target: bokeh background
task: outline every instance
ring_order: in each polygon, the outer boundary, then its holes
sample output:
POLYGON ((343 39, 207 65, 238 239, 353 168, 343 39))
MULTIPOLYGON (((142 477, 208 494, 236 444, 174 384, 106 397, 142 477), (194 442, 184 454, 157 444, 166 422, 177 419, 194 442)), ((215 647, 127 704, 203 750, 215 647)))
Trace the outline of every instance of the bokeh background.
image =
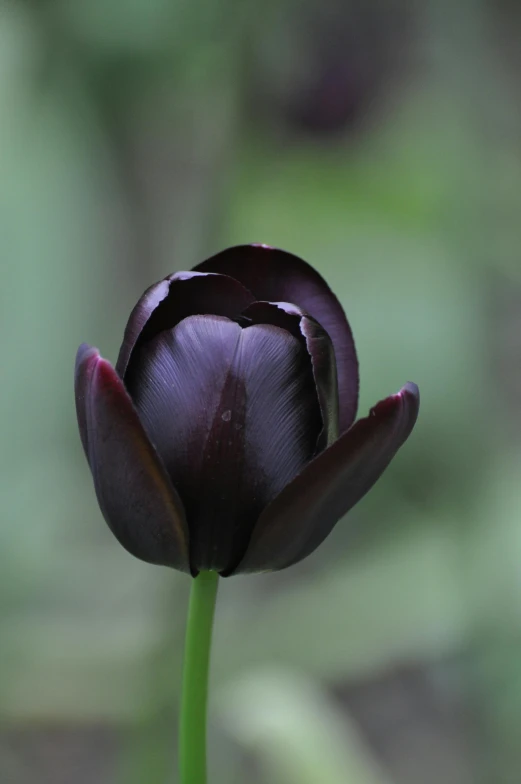
POLYGON ((213 656, 210 750, 211 784, 518 784, 521 770, 521 172, 521 6, 513 0, 346 0, 255 2, 231 0, 0 0, 0 418, 0 780, 5 784, 173 784, 176 780, 176 731, 182 647, 189 579, 136 561, 120 548, 101 519, 76 430, 71 372, 77 345, 86 339, 114 361, 129 310, 147 285, 171 271, 186 269, 227 245, 260 241, 293 251, 315 264, 341 298, 355 333, 361 364, 361 412, 411 379, 420 385, 423 406, 415 433, 380 482, 308 561, 278 575, 224 579, 220 589, 213 656))

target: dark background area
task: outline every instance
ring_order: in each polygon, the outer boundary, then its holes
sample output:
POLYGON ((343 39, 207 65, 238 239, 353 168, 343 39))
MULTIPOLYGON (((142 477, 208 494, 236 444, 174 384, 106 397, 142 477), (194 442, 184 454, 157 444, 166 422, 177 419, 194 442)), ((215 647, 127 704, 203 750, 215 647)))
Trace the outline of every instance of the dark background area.
POLYGON ((101 519, 77 433, 71 385, 77 344, 88 340, 114 361, 130 309, 147 285, 174 270, 187 269, 227 245, 262 241, 297 253, 317 267, 340 297, 355 333, 361 368, 361 413, 411 379, 420 385, 422 406, 416 431, 380 482, 311 558, 283 573, 221 581, 213 656, 210 751, 211 784, 518 784, 521 765, 521 116, 521 12, 518 2, 487 0, 392 2, 209 2, 205 0, 0 0, 0 320, 1 326, 0 567, 0 780, 6 784, 173 784, 176 780, 176 730, 182 647, 189 581, 183 575, 139 563, 120 548, 101 519))

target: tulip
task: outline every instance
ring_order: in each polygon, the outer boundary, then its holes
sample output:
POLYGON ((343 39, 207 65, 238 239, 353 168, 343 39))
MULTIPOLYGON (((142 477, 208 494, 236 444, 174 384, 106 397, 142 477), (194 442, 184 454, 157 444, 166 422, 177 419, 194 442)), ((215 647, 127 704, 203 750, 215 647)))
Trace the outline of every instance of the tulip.
POLYGON ((368 416, 355 422, 358 397, 358 364, 351 331, 339 302, 320 275, 299 257, 262 245, 233 247, 203 262, 191 272, 177 272, 147 289, 131 313, 115 369, 95 348, 83 344, 77 354, 75 384, 78 424, 101 510, 111 530, 126 549, 144 561, 169 566, 192 574, 183 674, 179 748, 181 784, 206 784, 206 721, 209 660, 218 575, 278 570, 300 561, 315 550, 340 518, 371 488, 410 433, 418 416, 418 388, 410 383, 375 406, 368 416))
POLYGON ((365 495, 385 469, 414 426, 419 406, 418 389, 412 382, 377 404, 366 417, 355 421, 358 398, 358 365, 352 334, 340 303, 321 276, 305 260, 261 244, 227 249, 187 272, 178 272, 149 287, 131 313, 115 369, 96 349, 83 344, 77 354, 75 385, 79 429, 102 513, 115 536, 128 551, 144 561, 169 566, 194 575, 210 569, 224 576, 282 569, 305 558, 324 540, 339 519, 365 495))

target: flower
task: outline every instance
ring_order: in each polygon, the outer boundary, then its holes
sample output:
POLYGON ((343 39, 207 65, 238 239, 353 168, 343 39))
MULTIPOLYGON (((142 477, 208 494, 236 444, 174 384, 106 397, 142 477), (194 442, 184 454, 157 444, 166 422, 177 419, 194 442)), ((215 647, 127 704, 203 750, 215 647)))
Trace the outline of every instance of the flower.
POLYGON ((325 539, 339 519, 370 489, 413 429, 419 410, 418 387, 408 382, 401 391, 379 402, 366 417, 354 423, 358 398, 358 366, 352 335, 341 305, 324 280, 309 264, 294 255, 261 244, 227 249, 187 272, 178 272, 149 287, 130 314, 115 370, 95 349, 83 343, 77 353, 75 385, 79 429, 102 513, 115 536, 129 552, 147 562, 165 565, 196 575, 200 570, 214 570, 223 575, 282 569, 305 558, 325 539))

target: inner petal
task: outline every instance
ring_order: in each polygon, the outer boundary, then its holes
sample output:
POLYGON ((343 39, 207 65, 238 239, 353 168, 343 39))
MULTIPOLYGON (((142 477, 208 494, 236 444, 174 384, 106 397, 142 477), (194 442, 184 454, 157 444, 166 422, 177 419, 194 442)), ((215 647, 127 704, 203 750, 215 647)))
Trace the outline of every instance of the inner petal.
POLYGON ((127 385, 148 434, 159 453, 185 506, 190 533, 191 568, 225 571, 233 566, 245 550, 254 524, 264 508, 313 456, 321 419, 309 356, 299 341, 283 329, 269 325, 256 325, 243 329, 237 324, 219 316, 191 316, 172 329, 162 332, 138 350, 127 385))

